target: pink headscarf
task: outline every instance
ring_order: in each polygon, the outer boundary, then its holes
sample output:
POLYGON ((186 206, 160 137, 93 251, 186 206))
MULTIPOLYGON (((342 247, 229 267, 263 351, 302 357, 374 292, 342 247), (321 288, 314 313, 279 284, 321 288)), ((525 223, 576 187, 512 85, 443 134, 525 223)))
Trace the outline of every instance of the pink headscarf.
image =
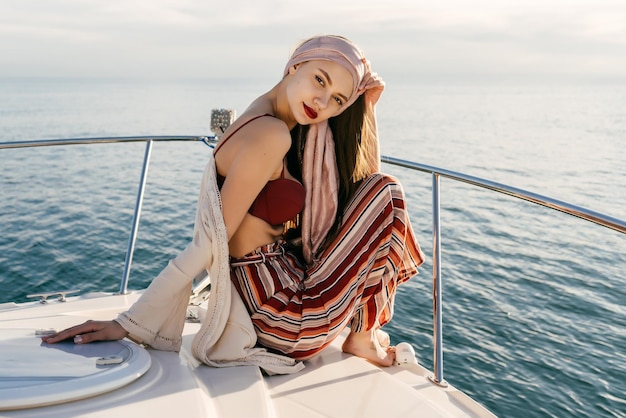
MULTIPOLYGON (((303 253, 306 261, 310 263, 334 223, 338 207, 338 189, 339 181, 336 163, 334 142, 331 130, 326 121, 310 125, 305 146, 302 171, 303 183, 307 193, 302 216, 302 229, 303 253)), ((380 97, 384 88, 384 83, 379 76, 371 71, 369 62, 358 47, 343 37, 328 35, 311 38, 299 46, 292 55, 285 68, 285 75, 293 65, 313 60, 327 60, 340 64, 353 75, 353 90, 344 108, 349 107, 362 94, 366 94, 366 115, 372 128, 376 128, 374 106, 380 97)), ((366 149, 374 150, 374 155, 367 156, 371 173, 379 171, 380 157, 378 141, 375 137, 376 144, 371 144, 366 149)))

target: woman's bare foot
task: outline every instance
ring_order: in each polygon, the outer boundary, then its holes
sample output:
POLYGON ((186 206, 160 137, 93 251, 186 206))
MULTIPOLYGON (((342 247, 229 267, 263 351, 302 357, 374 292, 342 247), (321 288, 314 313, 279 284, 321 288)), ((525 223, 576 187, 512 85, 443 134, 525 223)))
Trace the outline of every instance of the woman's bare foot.
MULTIPOLYGON (((383 347, 380 341, 378 330, 372 329, 373 330, 357 333, 351 331, 344 342, 342 347, 342 351, 368 360, 380 366, 391 366, 395 359, 395 347, 383 347)), ((381 332, 388 337, 387 333, 381 332)))

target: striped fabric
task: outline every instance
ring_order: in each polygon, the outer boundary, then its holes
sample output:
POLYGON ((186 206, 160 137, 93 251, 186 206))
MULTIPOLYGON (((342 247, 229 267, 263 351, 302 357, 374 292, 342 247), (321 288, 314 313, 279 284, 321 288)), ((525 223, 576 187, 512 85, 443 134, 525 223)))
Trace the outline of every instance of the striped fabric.
POLYGON ((244 257, 231 260, 231 279, 249 310, 260 343, 264 346, 298 359, 310 358, 329 344, 348 325, 355 331, 363 331, 386 324, 392 318, 394 297, 398 285, 415 275, 424 257, 414 236, 405 206, 404 194, 400 184, 393 176, 377 173, 364 180, 345 212, 341 230, 337 237, 310 266, 305 267, 284 241, 262 247, 244 257))

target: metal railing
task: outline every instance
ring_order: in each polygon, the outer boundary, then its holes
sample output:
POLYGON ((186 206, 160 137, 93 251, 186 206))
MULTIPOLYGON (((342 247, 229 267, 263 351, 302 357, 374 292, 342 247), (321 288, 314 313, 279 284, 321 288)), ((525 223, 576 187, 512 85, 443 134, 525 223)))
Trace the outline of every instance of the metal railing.
MULTIPOLYGON (((494 191, 565 213, 622 233, 626 234, 626 221, 559 200, 507 185, 458 172, 382 155, 381 162, 431 174, 432 178, 433 247, 433 332, 434 346, 433 375, 431 379, 436 385, 447 386, 443 374, 442 308, 441 246, 440 223, 440 178, 442 177, 494 191)), ((47 146, 92 144, 103 143, 146 142, 146 146, 126 256, 123 275, 121 280, 120 289, 121 294, 127 293, 127 289, 146 183, 153 143, 161 141, 183 141, 202 142, 210 146, 215 145, 216 136, 139 136, 135 137, 59 139, 9 142, 0 142, 0 149, 40 147, 47 146)))
POLYGON ((432 178, 433 247, 433 342, 434 348, 432 381, 436 384, 442 386, 447 386, 443 373, 442 304, 441 251, 440 216, 440 178, 443 177, 500 193, 524 200, 552 209, 557 210, 617 231, 626 234, 626 221, 621 220, 580 206, 514 187, 458 172, 386 156, 381 156, 382 162, 397 166, 431 174, 432 178))
POLYGON ((214 144, 216 140, 214 136, 157 136, 150 137, 140 136, 132 137, 117 137, 61 139, 39 140, 30 141, 0 142, 0 149, 23 148, 70 145, 80 145, 112 143, 146 142, 146 145, 140 179, 130 233, 126 254, 122 278, 120 285, 120 294, 124 294, 128 293, 128 284, 141 213, 147 177, 151 156, 153 143, 156 141, 183 141, 202 142, 208 145, 214 144))

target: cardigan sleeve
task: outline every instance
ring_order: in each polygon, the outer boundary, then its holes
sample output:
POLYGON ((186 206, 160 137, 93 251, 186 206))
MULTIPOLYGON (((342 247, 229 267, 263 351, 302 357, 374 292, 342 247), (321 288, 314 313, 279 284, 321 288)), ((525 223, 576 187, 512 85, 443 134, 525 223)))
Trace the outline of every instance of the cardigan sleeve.
POLYGON ((221 270, 228 272, 228 243, 221 213, 221 203, 215 180, 215 170, 214 161, 211 157, 205 170, 201 183, 194 228, 193 240, 178 256, 171 260, 128 311, 122 313, 115 319, 129 334, 129 338, 160 350, 179 351, 182 341, 182 332, 194 278, 204 270, 215 270, 215 264, 222 264, 221 270))
POLYGON ((116 320, 128 332, 131 339, 141 343, 149 345, 156 349, 171 351, 179 351, 182 341, 181 337, 183 328, 193 280, 202 270, 206 268, 208 256, 194 241, 189 244, 186 249, 175 258, 171 260, 128 311, 121 313, 116 320))

